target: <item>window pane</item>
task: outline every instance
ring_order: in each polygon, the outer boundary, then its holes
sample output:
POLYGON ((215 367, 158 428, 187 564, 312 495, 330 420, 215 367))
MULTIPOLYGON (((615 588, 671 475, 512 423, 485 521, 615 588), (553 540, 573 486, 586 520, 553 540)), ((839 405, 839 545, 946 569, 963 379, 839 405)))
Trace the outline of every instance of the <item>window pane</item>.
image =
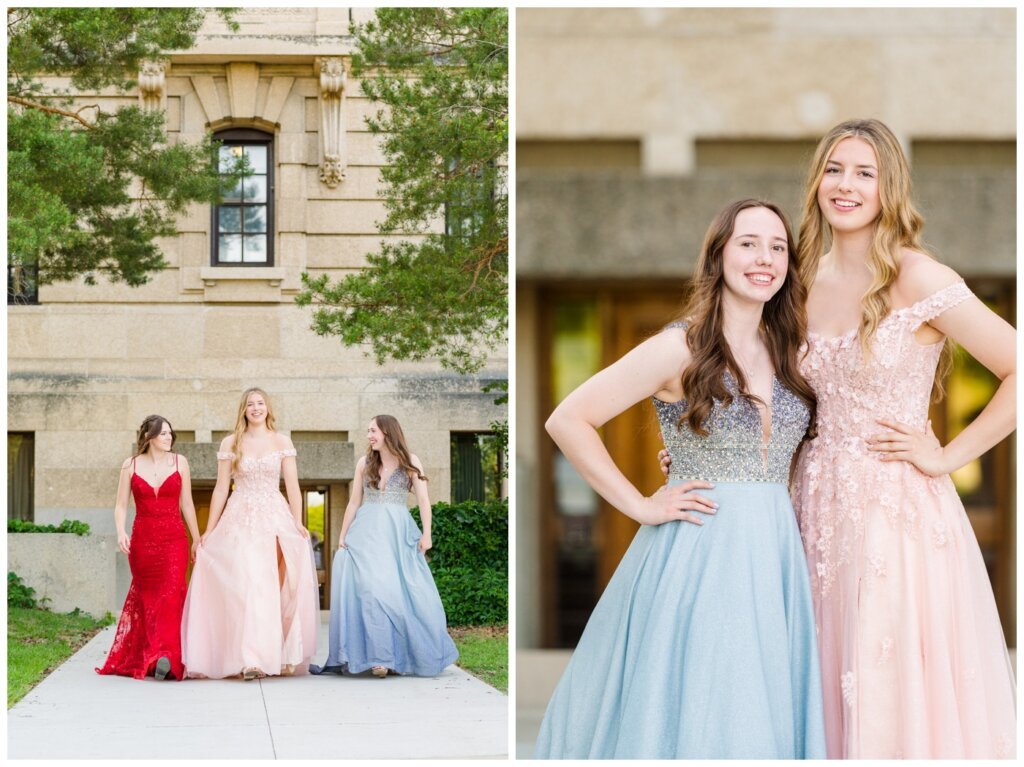
POLYGON ((236 263, 242 261, 242 239, 241 235, 220 235, 219 240, 218 262, 223 263, 236 263))
POLYGON ((241 146, 221 145, 219 152, 219 171, 222 173, 231 173, 236 167, 237 159, 241 157, 243 153, 241 146))
POLYGON ((242 196, 242 184, 241 179, 237 179, 232 187, 224 190, 224 202, 241 202, 242 196))
POLYGON ((247 235, 244 239, 244 262, 249 263, 265 263, 267 260, 266 245, 266 235, 247 235))
POLYGON ((267 180, 265 176, 255 176, 244 179, 244 198, 246 202, 266 202, 267 180))
POLYGON ((16 519, 32 521, 34 517, 34 433, 12 433, 8 432, 8 519, 16 519))
POLYGON ((241 224, 241 212, 240 208, 232 206, 223 206, 218 208, 218 231, 235 233, 242 231, 241 224))
POLYGON ((253 145, 244 147, 245 155, 253 173, 258 174, 267 174, 267 147, 260 145, 253 145))
POLYGON ((264 233, 267 231, 266 226, 266 206, 244 206, 244 231, 247 233, 264 233))

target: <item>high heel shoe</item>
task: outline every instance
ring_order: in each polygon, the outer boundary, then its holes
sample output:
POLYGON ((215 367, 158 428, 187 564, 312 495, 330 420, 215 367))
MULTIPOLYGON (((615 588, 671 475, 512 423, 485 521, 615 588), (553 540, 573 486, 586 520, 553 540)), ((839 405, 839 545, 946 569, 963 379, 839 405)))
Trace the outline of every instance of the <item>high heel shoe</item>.
POLYGON ((371 669, 371 673, 375 676, 381 678, 385 678, 388 674, 388 669, 383 666, 375 666, 371 669))
POLYGON ((156 664, 154 675, 156 679, 161 681, 166 679, 171 670, 171 661, 165 656, 161 656, 158 660, 156 664))
POLYGON ((250 681, 264 677, 265 675, 260 669, 253 667, 243 669, 242 675, 243 681, 250 681))

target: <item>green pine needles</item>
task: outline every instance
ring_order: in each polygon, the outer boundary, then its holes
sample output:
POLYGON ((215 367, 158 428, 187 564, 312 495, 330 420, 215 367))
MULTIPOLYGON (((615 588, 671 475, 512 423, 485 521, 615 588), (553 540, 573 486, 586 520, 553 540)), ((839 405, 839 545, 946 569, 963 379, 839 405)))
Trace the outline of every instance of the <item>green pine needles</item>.
POLYGON ((508 14, 505 8, 381 8, 374 21, 353 29, 359 50, 352 63, 364 93, 382 107, 366 124, 379 137, 387 163, 381 172, 387 215, 377 228, 383 238, 378 251, 367 256, 367 267, 332 284, 326 276, 303 275, 304 291, 296 298, 300 306, 315 305, 313 328, 318 334, 337 336, 344 345, 369 344, 378 363, 388 359, 438 359, 445 368, 468 374, 483 368, 490 350, 506 342, 508 313, 508 214, 506 161, 508 150, 508 14))

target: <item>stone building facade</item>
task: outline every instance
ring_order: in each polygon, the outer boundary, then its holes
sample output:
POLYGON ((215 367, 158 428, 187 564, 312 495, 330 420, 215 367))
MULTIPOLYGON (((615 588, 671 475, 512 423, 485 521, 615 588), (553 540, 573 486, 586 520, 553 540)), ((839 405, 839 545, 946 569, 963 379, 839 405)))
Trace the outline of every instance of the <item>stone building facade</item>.
MULTIPOLYGON (((517 12, 516 395, 517 640, 519 648, 572 646, 636 526, 602 502, 572 471, 542 430, 545 418, 570 389, 668 322, 681 308, 681 298, 710 218, 728 201, 751 196, 774 200, 798 225, 805 172, 818 139, 834 124, 852 117, 879 117, 896 132, 912 163, 915 201, 925 217, 925 244, 1011 322, 1015 321, 1016 209, 1016 108, 1015 17, 1013 9, 811 9, 805 8, 529 9, 517 12)), ((1014 645, 1016 585, 1013 438, 954 476, 983 547, 1010 644, 1014 645)), ((603 437, 621 468, 650 492, 661 482, 654 456, 660 446, 652 408, 640 405, 606 425, 603 437)), ((947 440, 969 420, 995 384, 976 366, 962 361, 951 383, 951 395, 933 417, 947 440)))
MULTIPOLYGON (((508 377, 505 339, 495 339, 486 367, 477 377, 455 376, 433 363, 376 363, 365 352, 313 334, 310 311, 294 305, 302 272, 338 278, 361 268, 380 240, 375 225, 386 209, 379 193, 382 152, 363 119, 376 111, 349 70, 354 41, 348 24, 371 19, 373 10, 341 8, 251 8, 237 13, 237 33, 212 14, 201 29, 196 46, 145 66, 136 93, 80 93, 81 101, 109 109, 132 103, 164 111, 170 141, 197 141, 209 130, 225 141, 226 151, 251 153, 252 186, 217 210, 197 204, 180 218, 176 235, 159 243, 170 265, 143 287, 75 282, 42 286, 35 304, 8 306, 8 433, 31 448, 31 505, 36 523, 55 523, 65 518, 85 520, 99 536, 113 533, 112 507, 121 463, 131 453, 136 428, 150 412, 165 415, 180 435, 177 449, 190 459, 197 508, 204 521, 216 472, 215 448, 233 428, 241 391, 253 385, 267 390, 279 427, 297 446, 300 483, 308 505, 323 504, 327 565, 348 498, 355 461, 366 449, 365 429, 374 414, 395 414, 429 475, 432 500, 451 500, 454 442, 491 431, 490 423, 506 415, 481 388, 488 381, 508 377)), ((119 571, 119 599, 127 588, 126 566, 119 571)))

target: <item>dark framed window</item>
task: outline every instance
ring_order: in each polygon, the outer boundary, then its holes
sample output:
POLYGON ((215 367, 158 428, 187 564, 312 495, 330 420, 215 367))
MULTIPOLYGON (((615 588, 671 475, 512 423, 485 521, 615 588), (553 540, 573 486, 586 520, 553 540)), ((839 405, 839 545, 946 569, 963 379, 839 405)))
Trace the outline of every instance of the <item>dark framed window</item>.
POLYGON ((211 230, 212 234, 211 255, 212 266, 273 266, 274 177, 273 138, 271 134, 252 129, 231 129, 214 134, 221 143, 219 158, 220 173, 227 179, 234 177, 235 183, 225 184, 228 189, 221 204, 213 208, 211 230), (235 175, 234 170, 242 156, 248 161, 248 173, 242 177, 235 175))
POLYGON ((468 500, 487 501, 501 497, 501 454, 496 435, 489 432, 451 433, 452 500, 454 504, 468 500))
POLYGON ((38 265, 32 264, 8 264, 8 305, 38 304, 38 265))
POLYGON ((474 237, 489 223, 488 219, 493 218, 492 209, 495 197, 496 165, 490 161, 484 167, 464 168, 459 160, 451 159, 448 163, 448 171, 451 178, 449 186, 449 196, 444 206, 445 234, 447 238, 464 239, 474 237))
POLYGON ((34 521, 34 433, 8 432, 8 519, 34 521))

